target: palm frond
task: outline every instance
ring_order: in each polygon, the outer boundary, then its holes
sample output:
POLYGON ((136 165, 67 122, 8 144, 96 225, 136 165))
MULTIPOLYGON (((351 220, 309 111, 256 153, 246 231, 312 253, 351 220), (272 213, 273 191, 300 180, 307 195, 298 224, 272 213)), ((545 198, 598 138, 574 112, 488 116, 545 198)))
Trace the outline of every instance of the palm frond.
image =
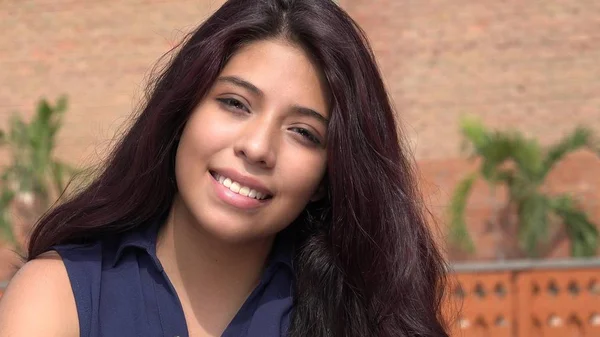
POLYGON ((543 173, 545 177, 556 163, 569 153, 585 147, 592 146, 593 139, 593 135, 590 129, 583 127, 578 127, 571 133, 567 135, 554 145, 550 146, 544 159, 543 168, 543 173))
POLYGON ((467 226, 465 220, 465 211, 468 198, 474 182, 477 178, 477 174, 471 174, 462 180, 458 185, 452 197, 449 210, 450 212, 450 241, 458 246, 468 252, 474 252, 475 247, 471 237, 468 232, 467 226))
POLYGON ((549 200, 545 195, 534 193, 527 198, 520 201, 518 210, 519 222, 519 242, 521 246, 525 251, 529 257, 537 257, 537 249, 539 244, 547 240, 548 236, 548 219, 550 204, 549 200))
POLYGON ((9 211, 10 205, 15 194, 22 192, 30 192, 35 194, 35 200, 45 205, 50 203, 57 192, 61 193, 64 186, 63 178, 71 174, 71 168, 57 161, 53 157, 56 135, 61 125, 62 117, 67 107, 67 100, 65 96, 61 96, 54 105, 43 99, 38 103, 36 112, 30 122, 25 122, 20 115, 16 114, 10 119, 7 132, 0 131, 0 144, 8 147, 11 153, 10 164, 4 168, 0 176, 1 181, 0 186, 0 202, 0 226, 8 237, 12 237, 12 216, 9 211))
POLYGON ((466 117, 461 120, 460 125, 461 132, 465 138, 465 139, 469 141, 471 145, 478 149, 482 147, 487 143, 489 135, 487 129, 479 119, 474 117, 466 117))
POLYGON ((466 146, 464 146, 465 150, 469 152, 470 157, 479 157, 482 161, 480 171, 483 177, 492 183, 498 179, 498 170, 499 165, 509 158, 510 154, 513 150, 513 145, 510 139, 503 134, 491 132, 483 125, 479 119, 473 118, 464 118, 461 123, 461 131, 467 142, 466 146))
POLYGON ((479 149, 479 155, 482 160, 480 171, 483 177, 490 182, 498 182, 499 169, 501 165, 511 158, 511 153, 513 152, 514 144, 509 138, 501 134, 495 133, 489 135, 487 142, 484 147, 479 149))
POLYGON ((577 257, 585 257, 594 256, 598 248, 598 242, 599 234, 596 225, 591 222, 586 213, 576 208, 574 200, 570 197, 566 195, 562 195, 555 198, 552 203, 553 210, 562 220, 564 224, 571 243, 571 255, 577 257))
POLYGON ((4 189, 0 195, 0 230, 2 233, 4 238, 9 242, 14 242, 15 239, 12 226, 12 222, 10 220, 10 204, 13 199, 15 194, 12 190, 8 189, 4 189))
POLYGON ((520 170, 522 175, 533 183, 540 183, 543 181, 540 177, 543 167, 543 150, 539 143, 534 139, 528 139, 518 132, 513 137, 514 148, 510 158, 513 159, 520 170))
MULTIPOLYGON (((520 245, 529 256, 536 256, 541 244, 548 240, 550 216, 553 212, 561 217, 572 241, 573 256, 586 256, 593 253, 598 245, 598 232, 585 213, 575 208, 571 200, 565 197, 556 199, 544 195, 540 190, 548 173, 556 163, 568 153, 583 147, 593 147, 592 132, 588 129, 580 127, 553 146, 545 150, 536 139, 526 137, 523 133, 516 130, 502 131, 490 131, 477 118, 466 118, 461 121, 461 131, 467 144, 466 149, 471 159, 476 158, 481 161, 479 173, 493 188, 497 185, 505 185, 509 188, 510 203, 516 205, 519 226, 518 233, 520 245)), ((451 202, 451 239, 463 247, 474 247, 466 229, 465 218, 466 201, 474 179, 472 174, 457 186, 451 202)))

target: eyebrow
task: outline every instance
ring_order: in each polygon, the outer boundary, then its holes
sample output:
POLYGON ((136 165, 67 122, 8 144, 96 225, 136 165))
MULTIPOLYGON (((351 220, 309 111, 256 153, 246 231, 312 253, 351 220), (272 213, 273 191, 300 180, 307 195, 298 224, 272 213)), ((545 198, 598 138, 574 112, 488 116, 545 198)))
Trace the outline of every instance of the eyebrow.
POLYGON ((217 81, 222 82, 226 82, 243 88, 249 91, 258 96, 263 97, 264 97, 264 93, 257 87, 251 83, 240 78, 235 76, 225 76, 217 78, 217 81))
POLYGON ((328 119, 323 116, 323 115, 312 109, 299 106, 296 105, 292 107, 292 112, 295 114, 303 116, 311 117, 316 119, 323 123, 326 127, 328 125, 329 121, 328 119))
MULTIPOLYGON (((218 82, 225 82, 241 87, 262 98, 265 96, 264 92, 257 87, 251 83, 238 77, 234 76, 222 76, 217 79, 218 82)), ((312 109, 296 105, 292 106, 292 112, 297 115, 305 116, 314 118, 327 125, 329 120, 320 113, 312 109)))

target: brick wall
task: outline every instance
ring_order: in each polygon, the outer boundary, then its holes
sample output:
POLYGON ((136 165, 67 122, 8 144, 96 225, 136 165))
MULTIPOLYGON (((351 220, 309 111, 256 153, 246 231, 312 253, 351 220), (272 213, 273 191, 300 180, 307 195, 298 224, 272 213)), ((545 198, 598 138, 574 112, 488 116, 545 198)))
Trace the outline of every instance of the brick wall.
MULTIPOLYGON (((419 162, 426 200, 443 233, 446 207, 454 186, 473 166, 461 159, 459 151, 460 137, 457 124, 464 114, 478 115, 487 125, 500 128, 518 128, 528 135, 537 137, 543 144, 551 144, 578 125, 587 125, 600 132, 600 70, 597 64, 600 54, 600 3, 592 0, 556 1, 432 0, 416 1, 364 0, 348 0, 340 2, 365 30, 371 41, 407 136, 419 162)), ((579 152, 568 157, 551 175, 546 188, 552 193, 571 192, 582 200, 583 206, 600 223, 600 159, 591 153, 579 152)), ((485 220, 490 214, 490 207, 493 201, 485 185, 478 184, 470 200, 468 222, 475 237, 479 258, 496 258, 499 249, 494 234, 485 231, 485 220)), ((563 242, 552 253, 553 257, 567 254, 568 244, 563 242)))
MULTIPOLYGON (((464 114, 479 115, 490 127, 517 127, 547 144, 554 141, 578 124, 584 124, 600 131, 600 47, 600 2, 592 0, 549 1, 484 0, 339 0, 365 30, 371 41, 407 136, 421 167, 427 200, 443 228, 442 215, 454 185, 469 166, 459 156, 458 118, 464 114)), ((71 104, 56 154, 74 163, 92 163, 98 160, 139 100, 147 74, 153 63, 187 31, 205 18, 223 2, 215 0, 108 0, 95 2, 80 0, 5 0, 0 3, 0 125, 4 126, 8 115, 15 110, 30 114, 39 96, 55 97, 63 92, 69 94, 71 104)), ((585 205, 600 221, 598 185, 600 161, 589 154, 581 153, 570 157, 552 177, 551 189, 575 191, 586 197, 585 205)), ((474 230, 482 226, 484 216, 489 210, 489 199, 483 186, 475 191, 470 219, 474 230)))
POLYGON ((372 0, 348 0, 342 3, 364 28, 371 39, 393 97, 396 101, 410 137, 414 142, 419 159, 435 159, 456 156, 458 143, 457 122, 461 114, 475 114, 491 125, 502 127, 516 126, 546 142, 554 141, 579 122, 600 129, 600 68, 597 64, 600 54, 600 2, 592 0, 555 1, 435 0, 411 1, 372 0))
POLYGON ((8 114, 15 110, 30 114, 38 97, 44 96, 54 98, 63 93, 69 94, 71 107, 66 117, 64 129, 60 136, 57 154, 73 163, 94 162, 107 146, 135 108, 143 92, 145 79, 154 63, 164 53, 188 31, 219 6, 222 1, 164 1, 148 0, 126 1, 116 0, 96 1, 74 0, 11 0, 0 2, 0 30, 4 32, 0 38, 0 124, 3 126, 8 114))

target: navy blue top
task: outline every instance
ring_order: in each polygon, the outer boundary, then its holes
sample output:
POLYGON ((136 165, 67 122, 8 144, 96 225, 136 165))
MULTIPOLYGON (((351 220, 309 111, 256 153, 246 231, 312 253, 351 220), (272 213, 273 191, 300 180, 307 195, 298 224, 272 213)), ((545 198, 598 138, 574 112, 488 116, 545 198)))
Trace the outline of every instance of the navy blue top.
MULTIPOLYGON (((189 336, 181 303, 156 254, 156 239, 162 220, 143 229, 126 233, 111 240, 104 240, 91 244, 54 246, 54 248, 62 258, 67 270, 74 295, 79 319, 80 336, 85 337, 139 336, 148 337, 156 336, 181 337, 189 336)), ((275 242, 265 270, 259 284, 247 299, 223 333, 222 337, 277 337, 286 335, 292 308, 292 296, 293 274, 291 259, 293 249, 290 241, 279 237, 275 242)))

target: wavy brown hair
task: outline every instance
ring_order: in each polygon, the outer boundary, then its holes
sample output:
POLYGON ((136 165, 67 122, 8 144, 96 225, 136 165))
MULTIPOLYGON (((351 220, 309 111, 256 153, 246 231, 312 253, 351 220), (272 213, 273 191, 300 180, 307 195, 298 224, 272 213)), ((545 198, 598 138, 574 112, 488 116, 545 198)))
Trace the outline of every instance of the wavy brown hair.
POLYGON ((331 0, 229 0, 188 36, 172 54, 172 58, 150 84, 146 101, 134 122, 114 149, 100 173, 89 185, 43 216, 31 236, 28 253, 31 260, 57 244, 85 242, 136 228, 168 211, 177 192, 173 162, 179 136, 193 109, 206 94, 228 59, 243 45, 264 39, 283 38, 305 49, 320 69, 327 84, 332 109, 328 132, 327 197, 317 204, 310 205, 294 223, 299 230, 296 258, 295 306, 289 332, 291 337, 448 336, 440 312, 444 286, 445 266, 427 225, 411 158, 398 135, 395 115, 365 35, 354 21, 331 0))

